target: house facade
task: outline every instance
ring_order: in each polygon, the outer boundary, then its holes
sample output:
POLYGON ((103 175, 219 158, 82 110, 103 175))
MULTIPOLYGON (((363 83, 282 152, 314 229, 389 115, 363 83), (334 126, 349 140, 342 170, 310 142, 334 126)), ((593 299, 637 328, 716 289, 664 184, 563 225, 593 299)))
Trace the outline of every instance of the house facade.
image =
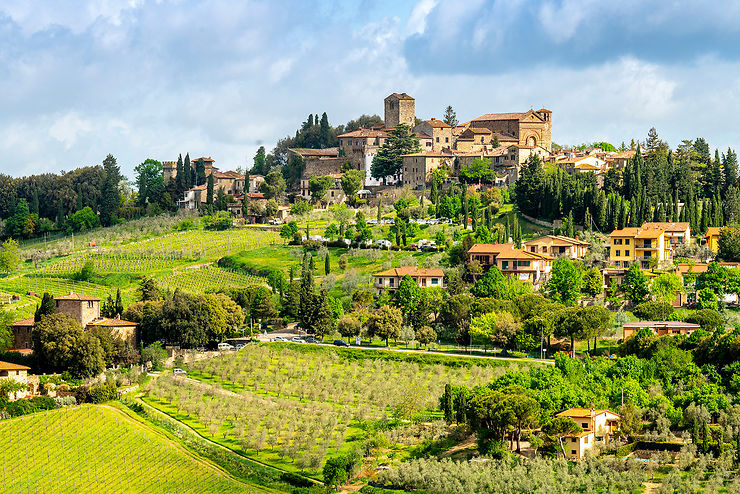
POLYGON ((10 380, 21 384, 27 387, 26 389, 9 393, 8 398, 11 401, 23 398, 34 393, 35 390, 28 390, 29 382, 28 375, 29 367, 8 362, 0 361, 0 380, 10 380))
POLYGON ((672 260, 679 245, 690 245, 690 228, 688 223, 658 222, 648 222, 639 227, 626 227, 622 229, 616 230, 609 234, 609 259, 616 267, 627 268, 634 262, 639 262, 642 269, 650 268, 652 262, 659 266, 664 265, 672 260))
POLYGON ((563 437, 563 444, 567 459, 579 459, 583 457, 586 451, 597 445, 607 445, 613 440, 619 429, 620 416, 610 410, 589 408, 572 408, 556 414, 556 417, 570 417, 581 427, 582 431, 563 437))
POLYGON ((565 236, 553 235, 547 235, 534 239, 524 243, 523 248, 530 252, 547 255, 552 257, 565 256, 574 259, 581 259, 585 257, 588 252, 589 243, 565 236))
POLYGON ((431 141, 428 146, 429 150, 435 152, 440 152, 444 149, 450 149, 454 143, 452 132, 452 127, 443 121, 433 118, 427 121, 423 121, 413 128, 414 132, 418 134, 422 134, 431 136, 431 141))
POLYGON ((718 252, 719 245, 718 245, 720 234, 723 228, 724 227, 708 227, 708 228, 703 238, 705 245, 714 253, 718 252))
POLYGON ((421 152, 403 155, 402 178, 403 185, 415 188, 421 188, 431 182, 431 172, 436 169, 446 165, 450 166, 454 158, 454 154, 449 151, 425 151, 421 152))
POLYGON ((378 295, 395 292, 398 288, 404 276, 409 275, 421 288, 434 287, 444 288, 444 274, 441 269, 433 268, 422 268, 405 266, 391 269, 374 274, 375 282, 375 288, 378 295))
POLYGON ((478 261, 484 270, 488 270, 491 266, 495 266, 506 276, 514 276, 518 280, 531 283, 535 286, 539 286, 547 282, 551 271, 553 258, 548 255, 532 252, 522 249, 518 249, 511 243, 504 244, 475 244, 469 251, 469 262, 478 261))

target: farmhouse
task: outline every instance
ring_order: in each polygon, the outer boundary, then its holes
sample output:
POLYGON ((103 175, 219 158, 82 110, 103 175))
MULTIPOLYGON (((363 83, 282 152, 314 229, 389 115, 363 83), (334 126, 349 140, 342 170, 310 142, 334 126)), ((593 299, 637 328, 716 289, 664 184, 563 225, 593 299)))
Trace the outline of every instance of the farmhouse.
POLYGON ((397 290, 404 276, 409 275, 421 288, 432 287, 437 287, 444 288, 444 274, 442 270, 434 268, 429 269, 406 266, 391 269, 377 273, 373 275, 376 279, 375 286, 378 296, 385 292, 393 292, 397 290))
POLYGON ((579 459, 583 457, 585 452, 596 444, 609 444, 613 439, 619 428, 620 415, 605 409, 583 408, 572 408, 556 414, 556 417, 570 417, 582 428, 582 432, 571 434, 563 438, 566 457, 573 459, 579 459))
MULTIPOLYGON (((69 294, 54 298, 56 308, 54 312, 67 314, 75 319, 85 328, 89 330, 95 327, 105 327, 110 329, 112 336, 120 339, 131 346, 135 346, 137 341, 137 333, 138 323, 122 320, 119 315, 114 318, 100 317, 100 298, 83 295, 70 292, 69 294)), ((12 324, 13 338, 13 350, 28 350, 33 349, 31 335, 35 323, 33 317, 16 321, 12 324)))
MULTIPOLYGON (((0 380, 7 379, 21 384, 27 386, 29 385, 27 372, 31 368, 21 365, 0 361, 0 380)), ((29 393, 28 388, 23 390, 13 392, 8 395, 9 400, 11 401, 22 398, 28 395, 29 393)), ((32 390, 30 394, 34 394, 32 390)))

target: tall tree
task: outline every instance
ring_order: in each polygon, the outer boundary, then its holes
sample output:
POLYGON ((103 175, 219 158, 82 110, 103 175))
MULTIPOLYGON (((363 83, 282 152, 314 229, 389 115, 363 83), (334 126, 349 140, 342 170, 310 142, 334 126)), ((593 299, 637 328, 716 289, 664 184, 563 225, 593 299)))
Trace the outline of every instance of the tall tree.
POLYGON ((186 184, 186 178, 184 172, 184 166, 183 161, 181 153, 178 157, 176 168, 176 175, 175 180, 177 192, 178 195, 183 193, 187 189, 186 184))
POLYGON ((214 203, 214 181, 213 174, 208 176, 207 182, 206 203, 208 206, 212 206, 214 203))
POLYGON ((186 156, 184 160, 183 167, 183 183, 186 191, 190 189, 194 186, 193 174, 193 170, 188 152, 186 156))
POLYGON ((448 105, 445 110, 443 119, 445 123, 446 123, 452 127, 456 127, 458 125, 458 121, 456 116, 456 112, 454 111, 453 107, 448 105))
POLYGON ((565 305, 574 305, 580 295, 580 291, 583 283, 583 274, 575 265, 572 261, 566 258, 559 258, 553 264, 550 278, 546 286, 549 296, 554 300, 565 305))
POLYGON ((384 184, 387 177, 398 175, 401 170, 403 162, 403 155, 420 151, 419 140, 411 131, 410 127, 405 124, 399 124, 396 128, 389 131, 389 136, 374 158, 371 167, 371 175, 375 178, 382 179, 384 184))
POLYGON ((105 178, 103 183, 101 192, 100 215, 100 221, 103 226, 110 226, 114 222, 116 213, 117 213, 121 203, 119 184, 122 179, 122 175, 114 157, 109 154, 103 161, 103 167, 105 171, 105 178))
POLYGON ((266 175, 267 171, 265 170, 266 156, 266 152, 264 146, 260 146, 257 151, 254 157, 253 162, 253 166, 250 172, 251 174, 260 175, 266 175))
POLYGON ((205 164, 202 158, 200 158, 195 161, 196 180, 194 184, 196 186, 203 185, 206 181, 205 168, 205 164))
POLYGON ((329 146, 331 137, 331 130, 326 112, 324 112, 321 117, 320 123, 319 138, 320 147, 325 148, 329 146))

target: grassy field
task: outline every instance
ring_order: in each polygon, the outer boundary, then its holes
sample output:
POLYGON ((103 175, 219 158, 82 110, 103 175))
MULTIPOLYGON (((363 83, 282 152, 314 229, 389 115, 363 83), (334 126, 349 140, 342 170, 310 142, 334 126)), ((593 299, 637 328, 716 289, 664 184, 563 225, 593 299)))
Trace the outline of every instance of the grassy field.
POLYGON ((57 493, 142 492, 153 493, 254 492, 254 488, 233 480, 218 468, 192 455, 161 434, 113 408, 102 406, 82 406, 25 416, 0 422, 0 435, 3 439, 3 446, 0 450, 0 462, 3 466, 1 484, 6 492, 53 492, 57 493))
POLYGON ((362 350, 356 355, 329 347, 266 344, 249 346, 241 351, 190 365, 187 377, 162 376, 149 384, 146 402, 188 425, 206 437, 246 456, 287 471, 321 480, 321 468, 326 456, 361 444, 367 436, 368 425, 380 422, 408 426, 413 422, 439 421, 438 400, 447 382, 472 385, 486 383, 509 368, 526 368, 527 364, 501 361, 459 362, 445 356, 431 356, 426 362, 421 356, 362 350))

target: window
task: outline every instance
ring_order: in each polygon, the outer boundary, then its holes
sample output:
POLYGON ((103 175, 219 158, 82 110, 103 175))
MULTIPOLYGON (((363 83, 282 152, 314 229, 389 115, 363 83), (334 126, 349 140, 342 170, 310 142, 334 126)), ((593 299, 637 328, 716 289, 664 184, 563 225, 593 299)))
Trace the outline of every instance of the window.
POLYGON ((588 429, 588 423, 583 423, 581 424, 583 429, 585 430, 588 429))
POLYGON ((628 256, 630 255, 630 251, 629 250, 625 250, 625 254, 623 255, 628 256))
POLYGON ((438 137, 436 137, 436 142, 440 142, 440 138, 438 137))
POLYGON ((438 279, 436 278, 432 278, 431 283, 433 285, 437 285, 438 283, 438 279))
POLYGON ((522 266, 529 267, 531 264, 531 262, 529 261, 517 261, 517 266, 522 266))
POLYGON ((588 444, 588 436, 584 437, 584 443, 587 444, 588 444))
POLYGON ((508 269, 509 265, 509 261, 504 260, 503 262, 502 260, 502 269, 508 269))
POLYGON ((630 239, 625 239, 625 245, 630 245, 630 239))
POLYGON ((390 286, 394 286, 394 278, 389 278, 389 284, 390 286))
POLYGON ((445 137, 445 143, 449 143, 449 137, 445 137))
POLYGON ((94 306, 94 305, 93 301, 88 301, 88 308, 93 308, 94 306))
POLYGON ((622 239, 614 239, 613 241, 613 245, 622 245, 623 242, 622 239))
POLYGON ((621 255, 621 250, 616 250, 615 252, 615 256, 618 257, 621 255))

